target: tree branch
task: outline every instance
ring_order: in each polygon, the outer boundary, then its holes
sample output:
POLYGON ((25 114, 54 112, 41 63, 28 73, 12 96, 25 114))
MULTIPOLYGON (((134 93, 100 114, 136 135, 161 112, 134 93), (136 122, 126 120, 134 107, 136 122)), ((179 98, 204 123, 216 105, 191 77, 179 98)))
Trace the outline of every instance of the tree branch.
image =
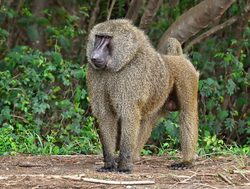
POLYGON ((115 4, 116 0, 112 0, 111 5, 108 12, 107 19, 108 21, 110 19, 113 8, 115 4))
POLYGON ((242 15, 240 21, 239 19, 239 24, 237 25, 235 35, 236 33, 235 38, 238 42, 236 46, 237 46, 236 48, 238 49, 236 53, 237 55, 237 57, 239 57, 242 49, 242 46, 241 46, 243 39, 243 35, 245 30, 248 25, 248 22, 250 18, 250 0, 247 0, 244 12, 242 15))
POLYGON ((153 20, 154 17, 163 1, 164 0, 149 0, 149 1, 142 17, 140 23, 139 27, 146 32, 148 31, 150 25, 153 20))
POLYGON ((140 8, 143 6, 144 2, 143 0, 132 0, 129 6, 128 12, 127 13, 125 17, 126 18, 132 20, 134 22, 136 21, 139 13, 140 8))
POLYGON ((90 31, 94 25, 96 21, 97 15, 99 14, 100 8, 100 0, 97 0, 96 3, 94 10, 92 12, 88 27, 88 31, 90 31))
POLYGON ((169 5, 170 7, 174 7, 178 5, 180 0, 169 0, 169 5))
POLYGON ((181 44, 182 44, 186 41, 192 36, 199 32, 202 29, 206 27, 215 20, 219 18, 231 5, 235 0, 203 0, 202 2, 195 6, 190 9, 179 17, 168 29, 163 35, 159 41, 158 48, 159 52, 164 53, 165 53, 166 47, 166 42, 168 38, 172 37, 178 39, 181 44))
MULTIPOLYGON (((29 27, 34 29, 33 30, 37 33, 37 36, 33 36, 36 38, 30 38, 33 47, 39 49, 39 50, 43 50, 44 46, 44 36, 42 28, 40 27, 36 24, 33 25, 29 27)), ((46 0, 40 1, 41 0, 36 0, 32 3, 34 3, 32 9, 33 14, 38 18, 43 18, 44 16, 43 10, 46 6, 47 5, 47 1, 46 0)))
POLYGON ((222 30, 227 27, 231 25, 237 21, 239 17, 237 16, 233 16, 235 17, 232 17, 223 23, 216 26, 210 29, 204 33, 193 40, 184 48, 186 50, 184 51, 189 51, 194 45, 199 43, 210 36, 219 31, 222 30))

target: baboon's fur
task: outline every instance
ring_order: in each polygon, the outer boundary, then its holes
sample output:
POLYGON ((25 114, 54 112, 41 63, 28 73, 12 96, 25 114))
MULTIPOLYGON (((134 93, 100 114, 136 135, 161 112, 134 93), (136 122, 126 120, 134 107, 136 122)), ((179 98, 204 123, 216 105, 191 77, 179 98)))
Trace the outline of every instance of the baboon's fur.
POLYGON ((131 171, 133 162, 139 158, 141 149, 148 139, 153 128, 158 119, 167 113, 164 106, 171 91, 175 88, 180 108, 180 126, 181 144, 183 156, 183 162, 192 162, 194 157, 197 140, 198 132, 197 96, 198 90, 198 75, 193 65, 183 56, 160 55, 151 45, 146 35, 140 30, 132 25, 129 20, 121 19, 116 20, 111 20, 98 24, 92 29, 87 46, 87 56, 90 63, 87 66, 87 82, 92 110, 99 123, 100 134, 103 147, 104 161, 104 169, 116 168, 116 164, 114 156, 116 143, 118 143, 120 152, 118 166, 118 170, 125 171, 131 171), (95 35, 112 35, 112 57, 105 70, 96 70, 91 65, 90 55, 94 47, 95 35))
MULTIPOLYGON (((166 55, 172 55, 181 56, 183 55, 183 51, 180 42, 175 38, 168 38, 166 42, 166 55)), ((176 90, 174 88, 170 94, 167 101, 166 105, 166 109, 170 111, 175 111, 179 110, 179 104, 178 102, 176 90)))
POLYGON ((169 55, 183 55, 183 51, 180 43, 176 38, 168 38, 166 42, 166 46, 167 46, 166 50, 166 54, 169 55))

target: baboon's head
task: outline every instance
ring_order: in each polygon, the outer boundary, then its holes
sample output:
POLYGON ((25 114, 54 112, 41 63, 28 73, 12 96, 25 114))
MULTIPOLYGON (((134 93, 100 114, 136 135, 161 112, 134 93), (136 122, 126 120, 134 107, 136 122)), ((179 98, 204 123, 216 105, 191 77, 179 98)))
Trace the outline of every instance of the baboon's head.
POLYGON ((130 21, 123 19, 116 20, 110 20, 99 24, 94 27, 91 31, 89 36, 89 40, 87 46, 87 54, 88 60, 94 69, 105 70, 110 70, 116 72, 122 69, 126 64, 132 60, 139 48, 141 44, 140 39, 143 35, 143 32, 138 29, 132 25, 130 21))

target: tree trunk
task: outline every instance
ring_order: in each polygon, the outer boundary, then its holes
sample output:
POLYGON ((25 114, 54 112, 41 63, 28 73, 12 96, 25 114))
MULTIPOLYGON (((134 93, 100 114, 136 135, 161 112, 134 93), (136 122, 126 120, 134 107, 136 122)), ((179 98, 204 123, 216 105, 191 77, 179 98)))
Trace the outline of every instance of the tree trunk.
POLYGON ((128 12, 127 13, 125 17, 126 18, 132 20, 134 23, 137 20, 139 12, 141 7, 143 6, 144 2, 143 0, 132 0, 129 6, 128 12))
POLYGON ((238 41, 236 49, 238 49, 236 53, 237 57, 240 57, 240 55, 242 48, 243 35, 245 30, 248 25, 248 22, 250 18, 250 0, 247 0, 244 12, 240 19, 238 24, 236 28, 235 37, 236 40, 238 41))
POLYGON ((189 51, 195 44, 199 43, 217 32, 222 30, 236 22, 239 18, 238 16, 234 16, 232 17, 221 24, 215 26, 199 36, 190 42, 189 42, 188 46, 185 47, 185 51, 189 51))
MULTIPOLYGON (((29 32, 31 31, 37 34, 32 37, 34 38, 30 38, 32 43, 32 46, 37 49, 42 50, 44 46, 43 32, 42 32, 40 27, 36 24, 33 25, 28 28, 31 29, 26 31, 29 32)), ((44 17, 44 15, 43 11, 46 6, 47 3, 46 0, 34 0, 32 10, 33 14, 38 18, 40 18, 44 17)))
POLYGON ((153 20, 154 17, 163 1, 164 0, 149 0, 149 1, 142 17, 140 23, 139 27, 146 32, 148 31, 150 25, 153 20))
POLYGON ((112 0, 110 7, 108 11, 107 20, 109 20, 111 16, 112 11, 114 7, 116 0, 112 0))
POLYGON ((96 3, 94 10, 92 11, 88 27, 88 31, 90 31, 94 25, 96 21, 96 19, 99 13, 100 9, 100 0, 97 0, 96 3))
POLYGON ((185 13, 180 16, 174 24, 172 24, 168 30, 164 33, 159 42, 158 47, 159 52, 164 53, 165 53, 166 49, 166 42, 169 37, 173 37, 178 39, 179 40, 181 44, 197 33, 202 29, 206 27, 212 22, 220 17, 231 5, 235 0, 204 0, 202 2, 190 9, 185 13))

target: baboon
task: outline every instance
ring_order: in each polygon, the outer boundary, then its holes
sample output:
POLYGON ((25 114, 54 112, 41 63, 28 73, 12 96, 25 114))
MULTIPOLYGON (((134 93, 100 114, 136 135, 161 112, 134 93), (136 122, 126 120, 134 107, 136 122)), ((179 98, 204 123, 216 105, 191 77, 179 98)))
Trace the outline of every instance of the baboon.
POLYGON ((181 45, 181 43, 175 38, 168 38, 166 44, 167 46, 165 54, 168 55, 183 55, 183 51, 181 45))
POLYGON ((97 171, 110 171, 131 172, 133 167, 133 162, 139 158, 141 150, 148 139, 154 126, 159 118, 167 113, 166 105, 169 94, 174 90, 178 99, 180 114, 180 125, 181 145, 183 157, 183 162, 172 164, 171 168, 185 168, 191 166, 193 161, 197 142, 198 132, 197 96, 198 90, 198 75, 192 64, 183 56, 161 55, 152 47, 147 36, 141 30, 134 26, 129 20, 124 19, 110 20, 96 25, 90 32, 87 47, 87 56, 89 63, 87 66, 87 82, 93 115, 96 117, 99 124, 100 136, 103 149, 104 162, 104 166, 97 171), (116 146, 118 146, 119 153, 118 162, 116 162, 115 157, 116 146))
MULTIPOLYGON (((167 55, 171 55, 180 56, 184 55, 183 52, 181 45, 181 43, 175 38, 168 38, 166 42, 166 48, 167 46, 165 53, 167 55)), ((172 91, 169 96, 166 105, 166 109, 169 111, 175 111, 179 110, 179 106, 177 97, 176 90, 172 90, 172 91)))

